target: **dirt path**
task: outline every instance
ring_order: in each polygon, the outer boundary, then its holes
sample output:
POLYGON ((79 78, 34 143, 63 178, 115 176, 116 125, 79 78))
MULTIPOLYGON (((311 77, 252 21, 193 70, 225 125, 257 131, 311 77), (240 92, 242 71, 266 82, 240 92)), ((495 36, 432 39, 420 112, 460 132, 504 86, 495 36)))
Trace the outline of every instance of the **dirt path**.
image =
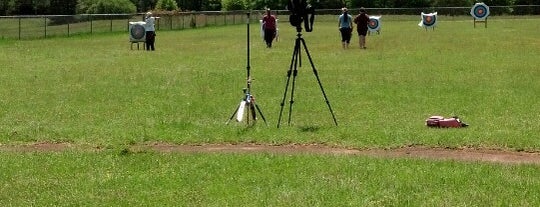
MULTIPOLYGON (((166 153, 263 153, 286 154, 316 154, 366 156, 388 158, 415 158, 439 160, 453 160, 471 162, 489 162, 505 164, 533 164, 540 165, 540 152, 521 152, 493 149, 480 149, 464 148, 456 149, 436 148, 421 146, 410 146, 392 149, 351 149, 312 144, 308 145, 292 144, 282 145, 242 144, 217 144, 195 145, 178 145, 163 143, 151 143, 131 146, 129 150, 134 152, 151 150, 166 153)), ((0 151, 25 152, 38 152, 61 151, 72 149, 88 149, 81 146, 77 146, 67 143, 36 143, 27 145, 0 145, 0 151)), ((89 149, 97 151, 101 149, 89 149)))

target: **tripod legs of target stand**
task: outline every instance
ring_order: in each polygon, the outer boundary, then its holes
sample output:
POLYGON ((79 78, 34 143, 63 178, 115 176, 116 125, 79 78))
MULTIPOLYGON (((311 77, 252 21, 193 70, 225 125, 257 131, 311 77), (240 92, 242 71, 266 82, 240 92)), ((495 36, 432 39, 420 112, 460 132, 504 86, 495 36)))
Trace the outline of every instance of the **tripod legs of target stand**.
POLYGON ((299 65, 301 68, 301 53, 300 55, 301 48, 301 44, 302 44, 311 66, 320 88, 326 103, 332 116, 334 122, 337 127, 338 124, 331 106, 323 87, 309 52, 304 39, 301 37, 301 33, 297 33, 297 38, 295 42, 294 50, 292 55, 290 67, 287 73, 287 78, 286 85, 281 105, 281 107, 277 126, 279 129, 280 125, 284 106, 287 95, 290 82, 291 74, 293 77, 291 88, 291 95, 289 103, 288 125, 290 125, 293 105, 294 101, 294 94, 296 79, 298 73, 297 69, 299 65))
POLYGON ((256 103, 254 97, 248 93, 246 93, 246 89, 244 89, 245 97, 240 103, 229 119, 226 123, 227 125, 236 115, 236 120, 237 122, 241 122, 243 121, 245 116, 246 122, 246 124, 251 125, 249 124, 254 124, 257 119, 257 113, 256 115, 257 111, 266 125, 267 124, 266 120, 262 112, 259 107, 256 103))

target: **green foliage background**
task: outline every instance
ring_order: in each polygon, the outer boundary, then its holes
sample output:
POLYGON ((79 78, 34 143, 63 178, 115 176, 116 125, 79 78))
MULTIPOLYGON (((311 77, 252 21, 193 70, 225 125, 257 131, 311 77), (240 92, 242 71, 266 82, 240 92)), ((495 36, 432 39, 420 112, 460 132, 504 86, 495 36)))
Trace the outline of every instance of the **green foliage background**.
MULTIPOLYGON (((98 13, 102 12, 115 13, 131 13, 134 5, 136 12, 144 12, 155 9, 160 7, 161 1, 155 0, 47 0, 4 0, 0 2, 0 15, 32 15, 39 14, 64 15, 88 13, 98 13)), ((338 9, 344 7, 357 8, 361 7, 372 8, 418 8, 441 7, 467 7, 472 5, 477 1, 469 0, 413 0, 409 1, 395 0, 322 0, 313 1, 307 1, 317 9, 338 9)), ((167 0, 167 6, 163 10, 175 10, 171 2, 175 2, 178 8, 183 11, 207 11, 230 10, 239 10, 248 9, 261 10, 268 7, 277 10, 286 10, 287 0, 167 0)), ((490 6, 534 5, 540 5, 540 0, 487 0, 483 2, 490 6)), ((522 9, 516 14, 531 14, 531 12, 538 14, 538 8, 532 9, 522 9)))

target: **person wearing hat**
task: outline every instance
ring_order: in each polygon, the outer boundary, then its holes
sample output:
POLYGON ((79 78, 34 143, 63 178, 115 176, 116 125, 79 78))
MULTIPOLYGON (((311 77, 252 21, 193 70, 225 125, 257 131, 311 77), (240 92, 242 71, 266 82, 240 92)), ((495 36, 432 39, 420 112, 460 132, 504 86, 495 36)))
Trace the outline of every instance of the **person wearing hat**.
POLYGON ((368 29, 369 19, 369 17, 366 12, 364 8, 362 7, 360 10, 360 14, 355 17, 354 22, 355 23, 357 24, 357 32, 359 36, 359 43, 360 49, 366 49, 366 37, 368 29))
POLYGON ((347 49, 349 45, 351 38, 353 28, 352 17, 352 16, 348 14, 348 11, 346 7, 342 8, 342 15, 339 16, 338 21, 338 25, 342 40, 342 48, 347 49))
POLYGON ((146 22, 145 26, 146 36, 146 43, 145 41, 146 46, 146 50, 150 51, 150 50, 154 51, 155 49, 155 38, 156 34, 155 31, 155 22, 158 17, 153 17, 152 13, 151 12, 147 12, 145 18, 145 22, 146 22))
POLYGON ((268 7, 266 10, 266 14, 262 19, 263 28, 264 34, 264 39, 266 43, 268 49, 272 47, 273 38, 274 39, 276 35, 276 17, 273 15, 271 15, 271 11, 268 7))

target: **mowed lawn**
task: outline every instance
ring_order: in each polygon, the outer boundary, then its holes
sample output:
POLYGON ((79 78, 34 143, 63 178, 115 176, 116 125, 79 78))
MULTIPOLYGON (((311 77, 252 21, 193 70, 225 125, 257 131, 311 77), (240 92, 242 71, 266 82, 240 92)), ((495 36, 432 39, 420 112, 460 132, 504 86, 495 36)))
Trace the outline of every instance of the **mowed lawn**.
POLYGON ((289 143, 316 144, 352 148, 390 148, 410 145, 490 148, 519 151, 540 151, 540 115, 540 69, 540 17, 516 18, 495 17, 489 20, 488 28, 473 27, 471 18, 440 17, 437 29, 427 31, 417 26, 419 18, 382 17, 382 34, 367 37, 367 50, 358 50, 356 35, 349 50, 342 50, 336 22, 333 17, 320 18, 313 32, 303 34, 339 126, 335 126, 304 51, 296 82, 291 124, 287 123, 290 96, 287 96, 281 127, 276 128, 296 35, 295 29, 285 21, 280 23, 279 38, 272 49, 265 48, 257 24, 251 24, 251 51, 250 66, 253 79, 252 91, 269 125, 259 120, 253 128, 233 121, 225 125, 242 98, 242 88, 246 87, 246 25, 204 28, 189 30, 157 32, 156 51, 131 50, 127 33, 100 34, 21 41, 0 40, 0 144, 6 146, 48 142, 70 143, 74 149, 61 152, 0 152, 0 205, 5 206, 51 205, 68 206, 78 205, 121 206, 127 205, 200 206, 378 206, 384 205, 413 206, 461 206, 465 205, 538 206, 540 189, 539 168, 533 165, 512 165, 469 162, 371 158, 359 156, 335 155, 224 154, 193 154, 125 151, 130 145, 158 142, 181 144, 236 143, 285 144, 289 143), (424 127, 424 120, 431 115, 458 116, 471 126, 461 129, 432 129, 424 127))

